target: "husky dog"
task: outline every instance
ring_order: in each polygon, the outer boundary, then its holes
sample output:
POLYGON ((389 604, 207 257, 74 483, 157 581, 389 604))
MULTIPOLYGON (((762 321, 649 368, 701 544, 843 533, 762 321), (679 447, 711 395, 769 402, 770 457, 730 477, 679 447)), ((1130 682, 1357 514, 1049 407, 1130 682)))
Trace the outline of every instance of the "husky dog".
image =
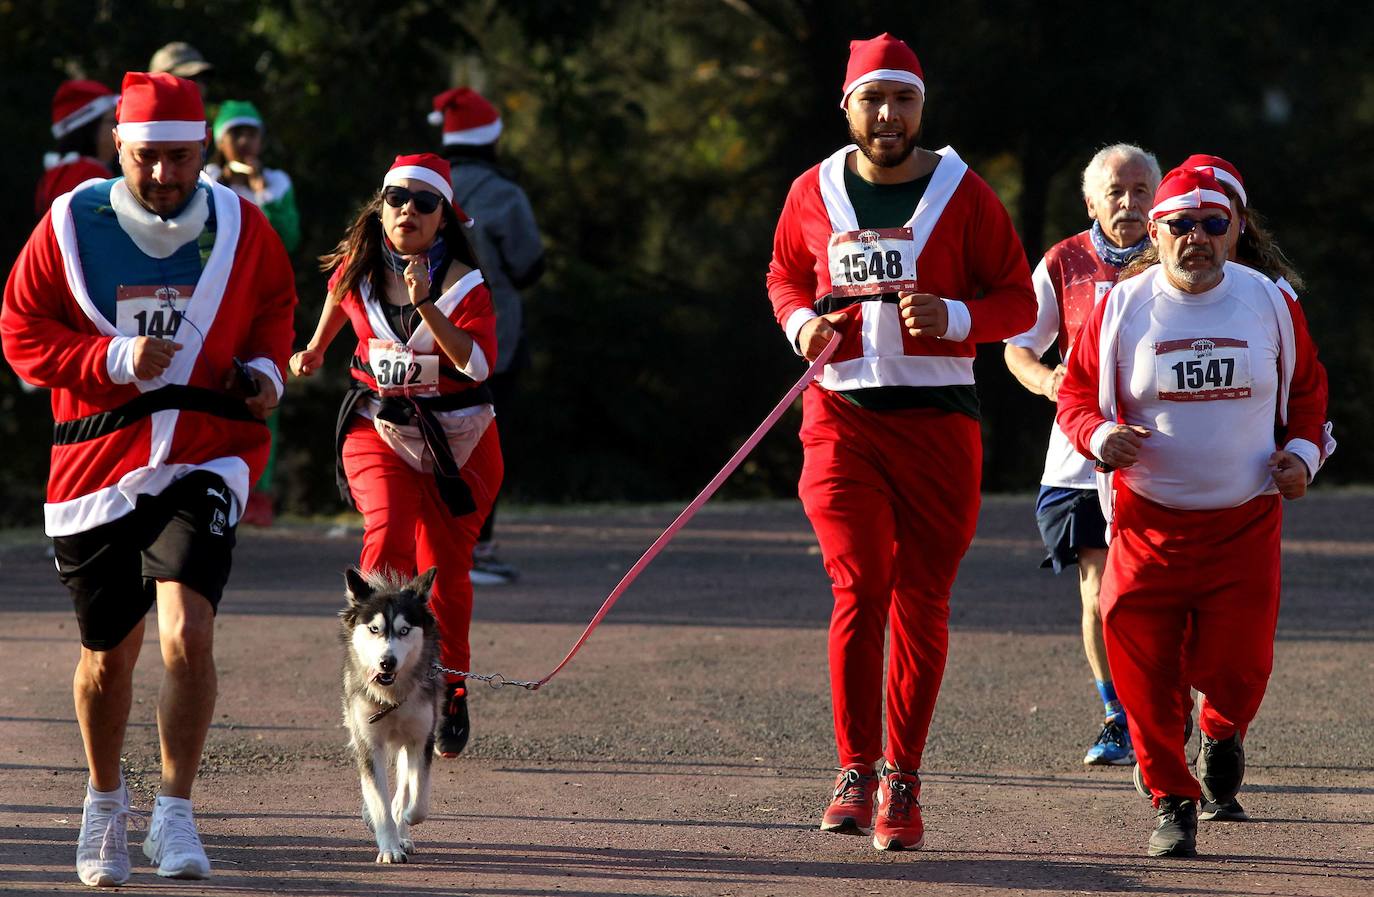
POLYGON ((427 604, 437 570, 432 568, 412 580, 386 570, 364 574, 351 567, 346 571, 347 605, 340 613, 345 653, 343 675, 343 714, 361 781, 363 822, 375 833, 378 850, 376 863, 404 863, 415 849, 408 828, 427 819, 436 722, 442 695, 441 678, 435 674, 439 655, 438 625, 427 604), (388 806, 388 768, 394 763, 397 786, 388 806))

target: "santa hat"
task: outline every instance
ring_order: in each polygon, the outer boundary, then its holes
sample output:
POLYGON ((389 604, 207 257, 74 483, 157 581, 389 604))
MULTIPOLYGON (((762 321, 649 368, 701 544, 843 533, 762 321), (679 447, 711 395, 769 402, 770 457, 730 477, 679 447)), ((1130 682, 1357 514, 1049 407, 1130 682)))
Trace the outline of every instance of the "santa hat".
POLYGON ((124 141, 177 142, 204 141, 207 131, 203 104, 199 87, 191 81, 166 73, 127 72, 124 78, 117 113, 119 138, 124 141))
POLYGON ((841 104, 843 109, 849 95, 862 84, 877 80, 890 80, 914 85, 924 96, 925 92, 922 67, 916 55, 906 43, 885 32, 871 39, 850 41, 850 52, 841 104))
POLYGON ((249 101, 233 100, 226 100, 221 106, 213 124, 214 138, 217 142, 225 132, 235 127, 244 126, 250 126, 263 130, 263 122, 261 114, 253 103, 249 101))
POLYGON ((52 100, 52 119, 51 132, 54 138, 58 139, 97 119, 116 104, 118 97, 108 88, 99 82, 87 80, 68 80, 60 85, 52 100))
POLYGON ((383 187, 392 186, 402 186, 403 181, 409 179, 419 180, 433 187, 451 204, 453 203, 453 189, 450 181, 451 167, 446 160, 432 153, 421 153, 409 155, 398 155, 384 178, 383 187))
POLYGON ((1209 174, 1222 184, 1230 187, 1236 192, 1242 207, 1248 206, 1247 196, 1240 173, 1234 165, 1221 157, 1205 154, 1195 154, 1188 157, 1179 167, 1195 169, 1209 174))
POLYGON ((1154 197, 1154 205, 1149 214, 1152 220, 1157 220, 1172 212, 1188 209, 1214 209, 1230 213, 1231 205, 1219 182, 1210 174, 1194 169, 1180 167, 1173 170, 1164 177, 1154 197))
POLYGON ((431 124, 442 125, 442 139, 444 145, 486 145, 494 142, 502 131, 502 121, 496 108, 477 92, 467 87, 459 87, 444 92, 433 98, 434 111, 427 117, 431 124))

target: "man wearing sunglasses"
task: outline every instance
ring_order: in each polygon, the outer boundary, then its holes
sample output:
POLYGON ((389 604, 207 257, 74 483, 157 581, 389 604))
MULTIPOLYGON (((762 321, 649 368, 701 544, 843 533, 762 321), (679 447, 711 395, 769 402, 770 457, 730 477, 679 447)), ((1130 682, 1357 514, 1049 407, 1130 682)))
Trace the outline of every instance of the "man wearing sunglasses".
MULTIPOLYGON (((1039 360, 1055 344, 1061 359, 1067 359, 1084 320, 1117 280, 1124 264, 1150 246, 1146 216, 1161 175, 1156 157, 1137 146, 1121 143, 1099 149, 1082 173, 1082 192, 1092 227, 1052 246, 1031 275, 1038 302, 1037 322, 1030 330, 1007 340, 1003 356, 1008 367, 1027 390, 1055 402, 1066 368, 1063 363, 1050 367, 1039 360)), ((1100 731, 1082 759, 1085 765, 1130 765, 1135 759, 1123 710, 1115 690, 1103 641, 1099 602, 1100 581, 1106 560, 1106 524, 1098 505, 1092 464, 1075 450, 1058 427, 1052 426, 1035 514, 1048 555, 1040 566, 1052 568, 1056 574, 1073 565, 1078 567, 1082 635, 1086 657, 1105 711, 1100 731)))
MULTIPOLYGON (((1194 169, 1175 169, 1160 183, 1148 229, 1161 263, 1115 286, 1084 325, 1059 393, 1057 422, 1079 452, 1098 461, 1100 495, 1111 523, 1111 546, 1101 591, 1104 640, 1142 772, 1158 816, 1147 848, 1150 856, 1195 856, 1197 807, 1203 789, 1188 767, 1179 733, 1185 729, 1188 685, 1207 695, 1198 723, 1206 738, 1238 746, 1263 697, 1272 665, 1279 598, 1281 497, 1299 499, 1334 446, 1325 427, 1326 379, 1300 307, 1259 272, 1227 260, 1231 204, 1214 176, 1194 169)), ((1213 801, 1232 798, 1244 772, 1242 751, 1228 751, 1231 763, 1201 771, 1213 801)))

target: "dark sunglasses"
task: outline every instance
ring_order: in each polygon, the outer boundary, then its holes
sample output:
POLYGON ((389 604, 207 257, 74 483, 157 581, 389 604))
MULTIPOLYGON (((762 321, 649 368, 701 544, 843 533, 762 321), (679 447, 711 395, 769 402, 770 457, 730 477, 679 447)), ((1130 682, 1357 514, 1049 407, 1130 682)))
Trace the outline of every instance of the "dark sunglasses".
POLYGON ((383 197, 386 203, 394 208, 402 208, 409 202, 413 201, 418 212, 427 215, 433 213, 438 209, 443 200, 439 194, 429 191, 412 191, 404 187, 396 186, 387 186, 383 192, 383 197))
POLYGON ((1229 230, 1230 219, 1226 217, 1212 217, 1204 219, 1180 218, 1168 220, 1164 222, 1173 236, 1183 236, 1191 233, 1196 225, 1201 225, 1206 234, 1213 236, 1222 236, 1229 230))

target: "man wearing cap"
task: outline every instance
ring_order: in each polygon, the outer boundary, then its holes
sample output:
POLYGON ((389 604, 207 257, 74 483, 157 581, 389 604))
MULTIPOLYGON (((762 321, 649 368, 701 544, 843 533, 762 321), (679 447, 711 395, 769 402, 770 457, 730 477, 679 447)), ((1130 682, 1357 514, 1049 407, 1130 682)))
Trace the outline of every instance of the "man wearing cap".
POLYGON ((821 829, 872 835, 877 849, 912 849, 923 845, 919 769, 947 654, 949 595, 961 560, 973 537, 979 503, 981 448, 973 370, 975 344, 1019 334, 1035 321, 1035 300, 1026 259, 1009 218, 993 191, 948 147, 934 153, 917 146, 925 93, 921 65, 907 44, 886 34, 853 43, 841 100, 853 141, 794 181, 778 223, 767 284, 775 315, 795 351, 811 360, 832 338, 840 341, 821 379, 803 395, 801 499, 817 535, 834 596, 829 652, 831 689, 840 771, 821 829), (883 645, 889 618, 891 638, 886 690, 887 744, 883 746, 883 645))
POLYGON ((110 177, 115 155, 113 136, 116 95, 101 83, 88 80, 69 80, 60 85, 53 98, 51 132, 56 142, 55 150, 44 156, 45 172, 39 182, 35 197, 35 212, 39 218, 46 212, 56 198, 89 179, 110 177))
MULTIPOLYGON (((1150 856, 1191 856, 1196 854, 1197 804, 1203 789, 1188 767, 1179 733, 1184 730, 1189 685, 1208 696, 1198 722, 1205 738, 1238 747, 1262 700, 1270 672, 1279 603, 1281 508, 1279 497, 1298 499, 1334 446, 1325 427, 1326 381, 1300 307, 1259 272, 1226 260, 1232 206, 1215 177, 1194 169, 1176 169, 1165 177, 1154 197, 1149 231, 1162 263, 1115 286, 1084 325, 1059 392, 1057 421, 1076 449, 1099 463, 1099 491, 1111 524, 1111 547, 1100 595, 1105 643, 1144 778, 1158 814, 1148 847, 1150 856)), ((1243 754, 1234 749, 1199 767, 1213 797, 1233 798, 1243 776, 1243 754)))
MULTIPOLYGON (((544 272, 544 248, 529 200, 522 188, 497 165, 496 147, 504 125, 496 108, 474 89, 461 86, 435 96, 430 121, 442 128, 443 153, 451 165, 455 201, 473 217, 474 225, 469 235, 490 290, 497 315, 498 354, 489 382, 502 424, 502 442, 509 445, 512 438, 511 408, 519 372, 528 365, 521 292, 535 285, 544 272)), ((474 551, 471 579, 475 585, 498 585, 512 582, 519 572, 497 556, 493 539, 495 505, 487 516, 474 551)))
POLYGON ((0 312, 0 337, 7 360, 25 380, 52 390, 55 425, 45 516, 60 578, 72 594, 82 639, 73 691, 90 773, 77 852, 77 874, 89 886, 118 885, 130 875, 125 827, 131 808, 119 764, 147 611, 155 604, 165 673, 157 707, 163 778, 143 850, 164 877, 206 878, 211 870, 192 818, 191 791, 215 703, 216 675, 212 651, 214 615, 229 573, 237 520, 268 455, 268 433, 262 421, 282 395, 282 375, 292 340, 294 277, 281 243, 256 207, 201 176, 206 140, 203 104, 195 85, 171 75, 130 73, 124 78, 115 139, 123 178, 90 182, 59 198, 29 238, 8 279, 0 312))
MULTIPOLYGON (((1135 145, 1121 143, 1099 149, 1082 173, 1081 191, 1092 223, 1089 229, 1051 246, 1032 274, 1039 309, 1035 325, 1029 331, 1007 340, 1003 356, 1009 369, 1029 391, 1055 402, 1066 369, 1064 364, 1084 319, 1116 281, 1124 263, 1150 246, 1146 230, 1147 212, 1161 176, 1156 158, 1135 145), (1051 368, 1039 360, 1052 345, 1057 345, 1061 362, 1051 368)), ((1052 567, 1056 574, 1077 563, 1081 606, 1081 626, 1084 648, 1104 709, 1105 722, 1082 760, 1087 765, 1130 765, 1134 760, 1126 719, 1114 687, 1102 637, 1098 592, 1107 552, 1105 523, 1098 505, 1092 464, 1074 450, 1057 426, 1052 426, 1035 514, 1048 554, 1041 567, 1052 567)))
POLYGON ((184 41, 174 41, 166 44, 157 50, 150 59, 149 73, 167 73, 193 82, 199 88, 203 102, 207 92, 207 80, 214 67, 196 48, 184 41))

